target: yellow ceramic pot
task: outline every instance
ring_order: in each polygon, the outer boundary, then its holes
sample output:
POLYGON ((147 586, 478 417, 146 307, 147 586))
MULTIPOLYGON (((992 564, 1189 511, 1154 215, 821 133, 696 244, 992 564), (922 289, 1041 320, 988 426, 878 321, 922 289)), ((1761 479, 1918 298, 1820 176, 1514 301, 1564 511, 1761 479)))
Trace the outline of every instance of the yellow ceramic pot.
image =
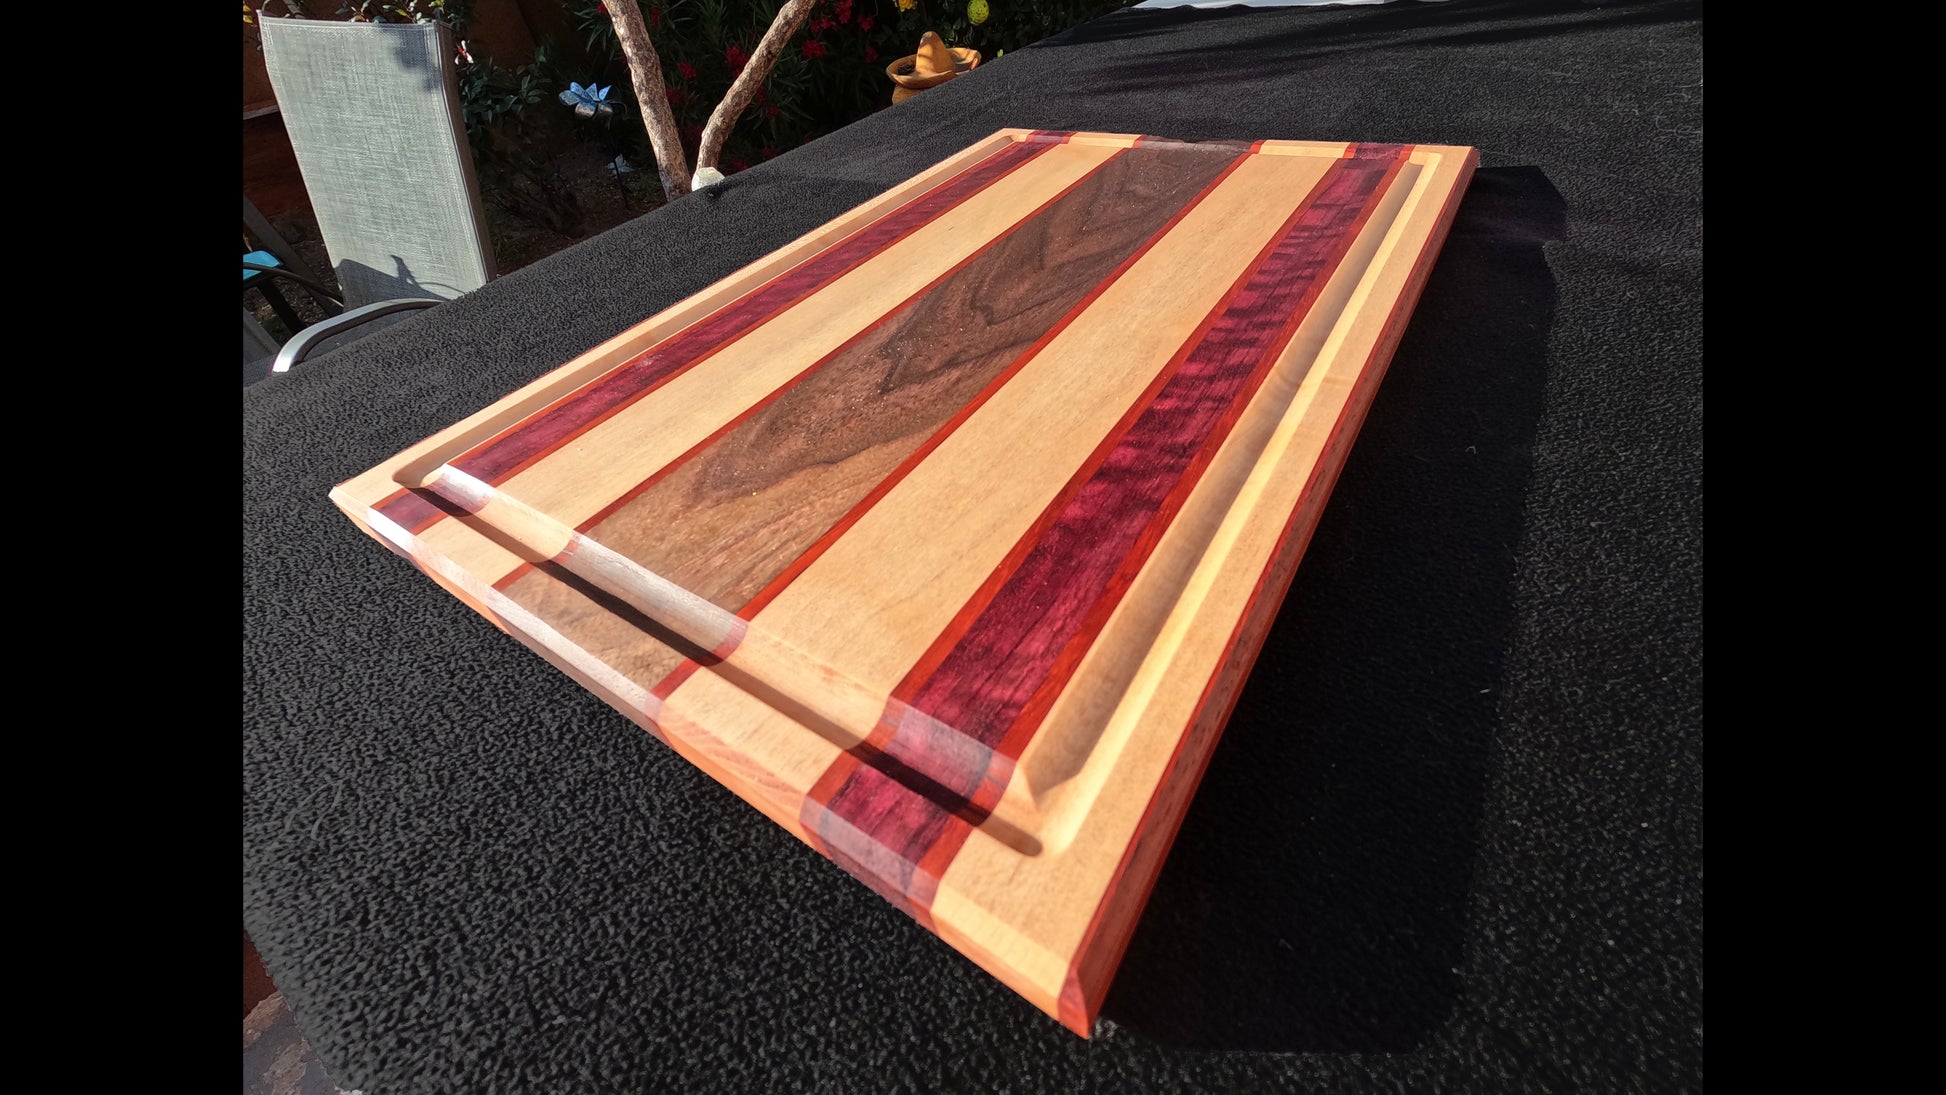
POLYGON ((891 101, 896 104, 927 88, 936 86, 977 67, 981 58, 979 51, 966 48, 948 48, 936 32, 926 31, 915 54, 899 58, 887 66, 886 73, 895 85, 891 101))

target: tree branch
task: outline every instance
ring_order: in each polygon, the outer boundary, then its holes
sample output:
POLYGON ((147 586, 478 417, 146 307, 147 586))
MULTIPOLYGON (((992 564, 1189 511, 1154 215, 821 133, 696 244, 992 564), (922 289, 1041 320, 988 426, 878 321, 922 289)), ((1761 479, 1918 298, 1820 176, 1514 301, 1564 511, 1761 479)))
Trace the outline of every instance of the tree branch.
MULTIPOLYGON (((624 55, 667 199, 672 201, 690 191, 690 176, 684 152, 668 100, 659 61, 637 0, 607 0, 606 6, 624 55)), ((808 10, 809 0, 802 0, 808 10)))
POLYGON ((816 0, 790 0, 778 12, 753 54, 711 115, 701 137, 697 159, 697 170, 716 167, 723 147, 735 125, 774 66, 784 47, 806 19, 816 0))

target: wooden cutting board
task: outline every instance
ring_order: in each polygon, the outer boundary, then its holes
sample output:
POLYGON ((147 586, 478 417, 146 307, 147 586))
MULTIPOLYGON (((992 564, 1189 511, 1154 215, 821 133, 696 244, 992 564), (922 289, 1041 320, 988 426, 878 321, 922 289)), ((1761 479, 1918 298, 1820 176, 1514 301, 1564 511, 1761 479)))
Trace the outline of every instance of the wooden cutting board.
POLYGON ((1300 142, 1185 143, 1134 136, 1004 130, 335 489, 333 500, 372 535, 1074 1031, 1087 1035, 1160 864, 1402 330, 1475 162, 1470 148, 1300 142))

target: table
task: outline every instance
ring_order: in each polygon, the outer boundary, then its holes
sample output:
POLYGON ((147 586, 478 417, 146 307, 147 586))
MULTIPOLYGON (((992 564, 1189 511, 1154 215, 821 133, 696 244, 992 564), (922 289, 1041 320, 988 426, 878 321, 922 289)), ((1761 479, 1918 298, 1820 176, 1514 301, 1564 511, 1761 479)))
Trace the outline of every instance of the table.
POLYGON ((244 393, 244 924, 335 1080, 366 1090, 1032 1090, 1435 1086, 1671 1088, 1700 1082, 1702 984, 1701 5, 1582 5, 1483 1, 1338 9, 1126 11, 1018 53, 244 393), (1476 144, 1484 163, 1153 896, 1092 1041, 1075 1038, 357 531, 324 497, 332 485, 987 134, 1006 125, 1167 135, 1476 144))

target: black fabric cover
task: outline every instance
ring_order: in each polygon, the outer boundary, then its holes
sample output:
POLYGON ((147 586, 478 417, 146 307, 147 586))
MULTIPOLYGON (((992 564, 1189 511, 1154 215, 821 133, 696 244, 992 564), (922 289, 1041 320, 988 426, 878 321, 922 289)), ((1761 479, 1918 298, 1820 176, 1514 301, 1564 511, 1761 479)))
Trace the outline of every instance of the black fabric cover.
POLYGON ((1353 9, 1124 11, 1019 53, 244 392, 244 925, 322 1058, 342 1087, 377 1092, 1379 1090, 1684 1090, 1702 1087, 1702 4, 1461 1, 1353 9), (1477 145, 1485 160, 1141 922, 1093 1041, 1073 1036, 362 534, 326 500, 328 488, 1000 127, 1101 130, 1194 139, 1306 138, 1477 145))

